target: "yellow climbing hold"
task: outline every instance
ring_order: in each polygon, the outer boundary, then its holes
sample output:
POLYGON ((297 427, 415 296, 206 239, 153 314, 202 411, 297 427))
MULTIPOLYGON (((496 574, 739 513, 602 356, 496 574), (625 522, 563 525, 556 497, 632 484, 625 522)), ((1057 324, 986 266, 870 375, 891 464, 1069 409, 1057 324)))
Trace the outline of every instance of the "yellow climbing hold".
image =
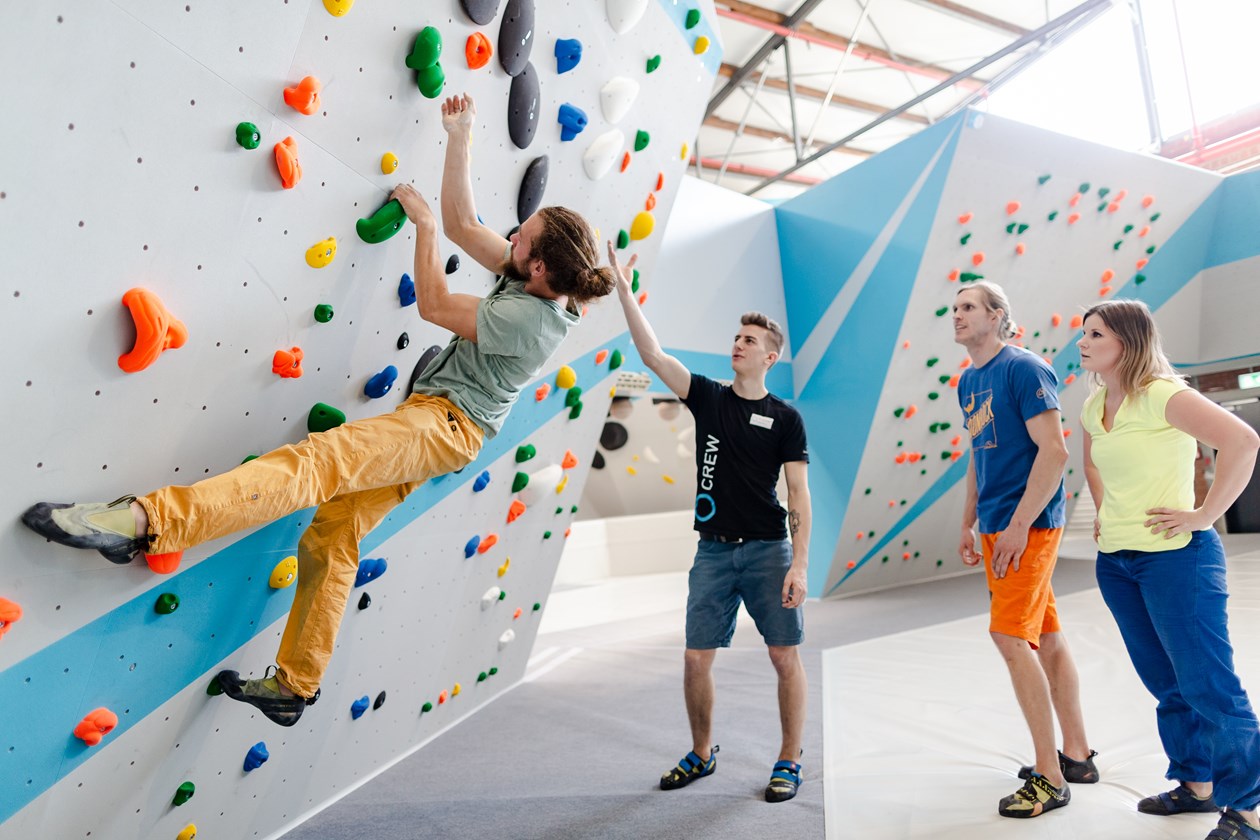
POLYGON ((557 374, 556 381, 557 387, 566 390, 575 386, 577 381, 577 376, 575 371, 570 367, 566 365, 560 368, 557 374))
POLYGON ((309 248, 305 254, 305 260, 310 267, 318 269, 331 264, 335 258, 337 249, 337 242, 335 237, 331 236, 327 239, 319 242, 309 248))
POLYGON ((177 835, 177 840, 195 840, 197 833, 197 829, 195 825, 190 823, 177 835))
POLYGON ((497 572, 497 576, 501 578, 506 574, 510 566, 510 557, 508 557, 501 566, 498 567, 497 572))
POLYGON ((339 17, 343 16, 349 12, 354 4, 355 0, 323 0, 323 5, 328 12, 335 17, 339 17))
POLYGON ((710 45, 710 39, 707 37, 702 35, 697 37, 693 48, 694 54, 699 55, 705 53, 708 49, 710 45))
POLYGON ((687 159, 689 148, 688 143, 684 142, 681 147, 680 155, 680 159, 685 160, 687 159))
POLYGON ((562 479, 557 483, 556 488, 556 493, 559 494, 563 492, 567 485, 568 478, 568 474, 566 472, 562 479))
POLYGON ((451 693, 451 697, 458 696, 461 692, 461 686, 458 682, 454 684, 451 693))
POLYGON ((671 485, 675 483, 675 480, 671 476, 667 475, 662 475, 662 480, 671 485))
POLYGON ((633 476, 637 475, 637 470, 632 466, 626 466, 626 470, 629 475, 633 476))
POLYGON ((381 170, 383 174, 391 174, 395 172, 399 164, 399 160, 395 154, 391 152, 386 152, 381 159, 381 170))
POLYGON ((611 386, 609 393, 610 397, 615 397, 616 393, 616 388, 614 385, 612 388, 611 386))
POLYGON ((655 224, 655 219, 652 213, 644 211, 637 214, 632 223, 630 231, 630 236, 632 240, 641 240, 646 238, 652 234, 655 224))
POLYGON ((288 588, 296 579, 298 570, 298 564, 296 556, 289 556, 280 561, 272 570, 268 584, 274 589, 288 588))

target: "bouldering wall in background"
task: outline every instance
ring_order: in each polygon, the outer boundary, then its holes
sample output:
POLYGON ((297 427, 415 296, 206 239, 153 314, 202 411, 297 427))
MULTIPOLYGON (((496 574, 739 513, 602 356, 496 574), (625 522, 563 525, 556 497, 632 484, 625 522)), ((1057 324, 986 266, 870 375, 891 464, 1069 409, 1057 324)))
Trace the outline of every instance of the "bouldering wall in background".
MULTIPOLYGON (((536 202, 572 206, 640 261, 642 295, 650 294, 659 242, 719 60, 711 2, 469 3, 472 16, 455 0, 424 4, 348 0, 163 4, 135 0, 105 4, 73 2, 9 9, 0 34, 4 127, 1 131, 0 222, 8 235, 0 257, 0 342, 8 373, 0 386, 11 442, 0 453, 9 521, 0 536, 0 778, 0 837, 273 837, 467 716, 520 679, 611 397, 617 350, 629 347, 617 302, 595 303, 474 465, 415 491, 362 545, 363 565, 319 699, 292 729, 280 729, 246 706, 207 693, 211 677, 224 667, 260 675, 272 661, 291 597, 285 565, 311 512, 192 549, 166 574, 43 543, 16 520, 36 500, 103 500, 225 471, 248 456, 300 439, 319 423, 389 412, 404 396, 409 375, 427 351, 448 339, 405 302, 416 229, 404 222, 394 236, 386 200, 394 184, 411 181, 437 211, 444 146, 437 96, 470 92, 478 109, 472 144, 474 192, 483 222, 506 235, 536 202), (132 288, 146 288, 156 321, 150 343, 121 300, 132 288), (81 739, 99 708, 118 719, 95 746, 81 739)), ((451 290, 484 295, 493 278, 442 239, 451 290)))

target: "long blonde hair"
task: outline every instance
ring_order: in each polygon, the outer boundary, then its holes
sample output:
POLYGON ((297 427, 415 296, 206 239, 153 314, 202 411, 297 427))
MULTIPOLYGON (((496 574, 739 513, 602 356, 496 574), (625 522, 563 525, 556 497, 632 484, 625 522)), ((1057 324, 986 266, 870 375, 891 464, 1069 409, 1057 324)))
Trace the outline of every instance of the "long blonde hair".
MULTIPOLYGON (((1121 343, 1122 350, 1117 364, 1116 375, 1120 388, 1126 396, 1135 394, 1157 379, 1184 379, 1171 364, 1163 351, 1159 335, 1149 309, 1143 301, 1124 299, 1114 299, 1096 304, 1085 313, 1084 320, 1096 314, 1121 343)), ((1091 374, 1091 382, 1096 388, 1103 384, 1097 374, 1091 374)))

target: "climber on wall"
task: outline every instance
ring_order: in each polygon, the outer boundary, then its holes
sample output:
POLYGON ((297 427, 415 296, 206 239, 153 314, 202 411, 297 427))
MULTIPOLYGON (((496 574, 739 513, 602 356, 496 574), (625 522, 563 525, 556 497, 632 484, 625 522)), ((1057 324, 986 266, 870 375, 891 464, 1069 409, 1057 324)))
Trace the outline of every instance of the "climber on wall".
POLYGON ((275 664, 262 679, 243 679, 234 671, 221 671, 218 682, 229 697, 252 704, 278 725, 293 726, 317 691, 329 661, 358 566, 360 540, 415 488, 430 478, 458 470, 475 459, 484 440, 496 434, 523 386, 532 381, 578 320, 581 303, 610 294, 615 282, 611 269, 598 267, 600 251, 591 226, 578 214, 563 207, 546 207, 528 217, 509 241, 479 222, 475 209, 469 161, 470 139, 476 109, 466 94, 441 103, 442 124, 448 135, 441 193, 442 230, 454 244, 500 278, 486 298, 449 292, 439 254, 437 221, 422 196, 409 185, 400 185, 392 192, 416 227, 415 268, 417 303, 421 318, 455 333, 451 341, 417 379, 411 396, 392 413, 347 423, 272 452, 193 485, 166 487, 140 497, 125 496, 110 503, 38 503, 23 513, 22 522, 50 540, 78 548, 97 549, 113 562, 126 563, 139 553, 169 554, 318 504, 313 521, 300 540, 297 590, 275 664))
POLYGON ((679 360, 665 353, 633 294, 631 282, 633 260, 622 268, 609 242, 609 260, 618 274, 617 288, 634 344, 645 364, 689 407, 696 419, 698 491, 694 526, 700 537, 689 580, 684 667, 684 697, 691 728, 692 750, 659 780, 662 790, 682 787, 715 771, 717 746, 712 744, 712 714, 715 691, 712 670, 717 648, 730 646, 741 598, 762 636, 778 676, 782 745, 764 796, 770 803, 794 798, 801 780, 801 747, 806 708, 807 683, 800 657, 811 517, 805 430, 799 412, 766 390, 765 376, 782 352, 784 337, 778 324, 759 312, 743 315, 730 358, 735 381, 730 387, 688 370, 679 360), (775 492, 781 468, 786 473, 788 511, 783 511, 775 492))

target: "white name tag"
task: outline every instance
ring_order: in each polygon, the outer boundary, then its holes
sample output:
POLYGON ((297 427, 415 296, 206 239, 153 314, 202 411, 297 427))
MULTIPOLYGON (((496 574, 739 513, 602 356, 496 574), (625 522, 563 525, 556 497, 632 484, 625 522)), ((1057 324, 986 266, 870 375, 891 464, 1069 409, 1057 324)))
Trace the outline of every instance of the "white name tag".
POLYGON ((753 412, 750 417, 750 424, 756 426, 767 429, 771 429, 773 425, 774 419, 770 417, 764 416, 753 412))

